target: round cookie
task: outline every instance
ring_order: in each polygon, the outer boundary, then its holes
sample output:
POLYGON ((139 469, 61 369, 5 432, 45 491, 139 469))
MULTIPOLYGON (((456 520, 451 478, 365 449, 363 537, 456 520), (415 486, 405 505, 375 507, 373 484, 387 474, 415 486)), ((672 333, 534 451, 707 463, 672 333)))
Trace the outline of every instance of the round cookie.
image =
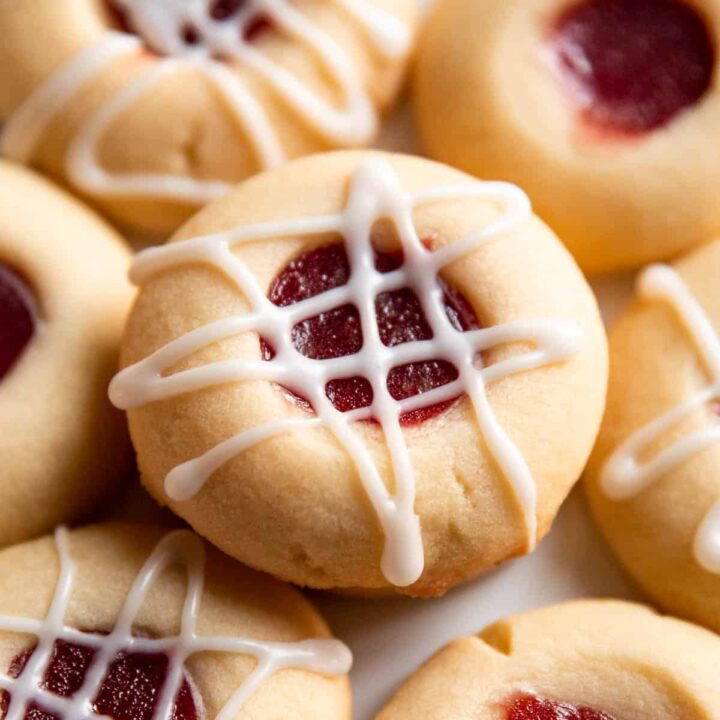
POLYGON ((6 123, 0 142, 3 155, 32 165, 70 186, 114 219, 135 230, 164 234, 173 230, 210 199, 223 195, 237 181, 289 158, 334 148, 368 144, 375 136, 379 112, 396 94, 413 40, 417 9, 415 0, 121 0, 9 0, 0 4, 0 119, 6 123))
POLYGON ((170 707, 174 720, 198 720, 202 718, 268 720, 292 717, 301 720, 338 720, 351 718, 349 686, 345 676, 351 663, 350 651, 331 637, 327 627, 311 604, 293 590, 245 568, 209 548, 189 530, 167 531, 156 526, 103 524, 69 532, 62 527, 51 536, 0 552, 0 686, 4 689, 3 706, 9 717, 29 717, 23 709, 38 708, 45 711, 32 717, 63 720, 90 714, 120 720, 162 720, 170 707))
POLYGON ((613 720, 685 720, 718 717, 718 695, 716 672, 720 659, 720 637, 683 621, 657 615, 646 607, 618 601, 575 601, 503 619, 475 636, 455 639, 411 676, 379 715, 376 720, 613 720))
POLYGON ((559 507, 582 470, 595 437, 603 408, 606 378, 606 341, 594 298, 564 246, 532 215, 524 193, 511 185, 480 182, 447 167, 417 158, 374 152, 342 152, 303 159, 245 182, 234 192, 200 212, 166 246, 141 253, 131 275, 143 288, 127 326, 122 355, 123 369, 109 391, 116 406, 126 408, 144 482, 150 492, 221 549, 245 563, 296 583, 323 588, 398 589, 412 595, 435 595, 497 563, 530 550, 548 530, 559 507))
POLYGON ((716 284, 720 269, 720 242, 715 242, 682 259, 676 266, 652 265, 638 277, 638 299, 625 313, 611 332, 611 370, 607 414, 588 470, 586 486, 593 514, 623 564, 654 600, 669 611, 720 631, 720 390, 720 290, 716 284))
POLYGON ((89 512, 131 469, 131 453, 125 419, 107 400, 107 385, 117 368, 120 337, 134 293, 126 277, 131 255, 119 236, 79 203, 41 179, 16 166, 0 162, 0 412, 2 472, 0 476, 0 546, 46 533, 55 526, 89 512))
POLYGON ((422 34, 414 82, 414 101, 421 137, 432 156, 484 178, 496 178, 516 182, 528 192, 539 215, 560 235, 585 271, 594 273, 628 268, 670 257, 713 238, 720 223, 720 209, 713 190, 720 180, 720 74, 717 70, 716 49, 720 43, 720 0, 487 0, 480 2, 445 0, 436 4, 422 34))

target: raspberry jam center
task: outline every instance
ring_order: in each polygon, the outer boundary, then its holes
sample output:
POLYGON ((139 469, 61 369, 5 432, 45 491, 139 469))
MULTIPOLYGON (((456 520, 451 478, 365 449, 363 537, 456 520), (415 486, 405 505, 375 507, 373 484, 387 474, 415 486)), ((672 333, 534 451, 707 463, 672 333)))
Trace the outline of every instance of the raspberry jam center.
POLYGON ((6 264, 0 263, 0 381, 4 378, 15 364, 34 335, 36 322, 36 310, 33 295, 24 279, 14 270, 6 264))
POLYGON ((517 697, 508 705, 506 714, 507 720, 614 720, 611 715, 583 706, 575 706, 539 698, 533 695, 522 695, 517 697))
POLYGON ((591 126, 614 134, 639 135, 666 125, 679 113, 699 101, 710 86, 715 62, 713 44, 704 21, 694 9, 680 0, 583 0, 567 9, 556 22, 551 34, 551 43, 562 75, 582 109, 584 118, 591 126))
MULTIPOLYGON (((217 23, 227 24, 238 23, 238 39, 250 42, 273 26, 271 21, 263 12, 254 12, 241 26, 240 19, 245 11, 251 8, 251 0, 212 0, 207 9, 208 19, 217 23)), ((105 0, 109 15, 113 25, 123 32, 141 37, 149 49, 159 55, 172 55, 168 48, 152 41, 148 32, 143 32, 142 24, 137 22, 123 0, 105 0)), ((196 22, 186 21, 178 29, 178 40, 186 52, 205 45, 212 47, 213 43, 205 36, 196 22)), ((181 5, 187 0, 173 0, 181 5)), ((224 59, 219 52, 216 59, 224 59)))
MULTIPOLYGON (((119 720, 151 720, 168 673, 169 657, 162 653, 121 652, 112 661, 97 695, 91 704, 93 714, 119 720)), ((88 646, 57 640, 54 645, 52 655, 40 687, 45 691, 63 697, 72 697, 80 688, 97 649, 88 646)), ((198 720, 199 715, 188 679, 184 677, 174 703, 171 720, 198 720)), ((42 698, 39 697, 25 708, 24 720, 62 720, 58 716, 43 709, 42 698)), ((35 650, 29 650, 15 657, 10 667, 8 675, 18 678, 35 650)), ((8 692, 3 692, 0 704, 2 716, 6 716, 9 705, 8 692)))
MULTIPOLYGON (((309 251, 290 262, 273 281, 268 296, 275 305, 285 307, 347 284, 351 272, 345 248, 342 244, 332 244, 309 251)), ((347 304, 306 319, 294 326, 292 336, 294 347, 305 357, 320 360, 342 357, 358 353, 364 344, 359 311, 354 305, 347 304)), ((406 288, 380 293, 375 300, 376 321, 381 342, 387 347, 394 347, 405 343, 432 339, 433 333, 413 288, 406 288)), ((429 358, 425 361, 392 367, 387 378, 387 390, 394 400, 403 400, 455 381, 459 372, 450 362, 429 358)), ((338 411, 345 412, 370 406, 373 400, 373 392, 370 382, 364 377, 334 378, 326 384, 326 394, 338 411)), ((442 290, 446 312, 453 326, 459 331, 478 329, 479 325, 472 307, 459 292, 438 278, 442 290)), ((407 412, 400 419, 406 425, 421 422, 443 412, 455 399, 407 412)), ((401 252, 384 253, 375 252, 375 268, 383 274, 400 268, 404 259, 401 252)), ((266 341, 262 342, 263 359, 271 360, 275 351, 266 341)), ((309 406, 305 399, 294 396, 302 404, 309 406)))

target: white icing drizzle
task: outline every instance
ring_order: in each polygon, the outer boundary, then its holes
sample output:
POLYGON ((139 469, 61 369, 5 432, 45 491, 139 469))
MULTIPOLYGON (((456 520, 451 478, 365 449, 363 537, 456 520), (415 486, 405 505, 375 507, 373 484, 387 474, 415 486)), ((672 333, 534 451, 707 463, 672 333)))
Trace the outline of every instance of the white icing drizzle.
MULTIPOLYGON (((200 205, 227 192, 232 183, 172 174, 140 173, 111 173, 101 167, 97 157, 99 143, 110 125, 139 98, 151 91, 164 76, 186 70, 199 72, 219 94, 239 128, 249 140, 261 168, 276 166, 286 159, 279 138, 260 101, 248 89, 232 66, 242 65, 264 79, 282 101, 329 143, 341 146, 364 144, 371 139, 377 129, 377 115, 348 54, 325 32, 294 7, 289 0, 250 0, 232 20, 214 20, 210 15, 212 0, 117 0, 142 38, 165 56, 122 87, 83 123, 68 148, 65 171, 70 181, 82 191, 101 196, 149 196, 200 205), (291 73, 243 39, 243 31, 260 16, 267 17, 278 31, 312 49, 343 99, 340 107, 334 107, 291 73), (189 25, 196 29, 202 41, 192 45, 183 39, 183 30, 189 25), (218 61, 217 56, 227 58, 228 62, 218 61)), ((60 68, 35 90, 7 121, 0 140, 2 154, 21 162, 29 163, 46 128, 74 97, 106 67, 124 56, 138 55, 143 45, 138 38, 109 30, 90 46, 60 68)), ((334 0, 362 26, 379 52, 389 58, 401 57, 409 50, 410 31, 399 19, 375 7, 352 0, 334 0)))
MULTIPOLYGON (((600 485, 607 496, 617 501, 632 498, 692 457, 720 441, 720 422, 715 420, 698 430, 681 438, 646 462, 641 464, 640 459, 659 438, 687 417, 703 408, 710 410, 711 404, 720 401, 720 338, 707 314, 677 272, 667 265, 652 265, 641 274, 638 283, 638 294, 644 298, 664 301, 669 304, 680 320, 693 343, 710 378, 710 382, 682 403, 636 431, 619 446, 607 461, 601 472, 600 485)), ((695 538, 694 553, 698 563, 711 572, 720 573, 720 501, 710 511, 702 523, 695 538)))
POLYGON ((497 420, 487 398, 486 383, 566 359, 577 352, 580 338, 577 326, 561 320, 519 320, 498 326, 462 333, 455 330, 447 316, 436 275, 444 267, 521 224, 530 214, 529 200, 521 190, 507 183, 473 182, 425 190, 413 196, 404 191, 391 167, 379 157, 363 162, 354 173, 346 207, 340 214, 251 225, 146 250, 137 257, 130 276, 139 285, 158 273, 190 263, 208 263, 234 281, 251 305, 248 314, 220 319, 179 337, 138 363, 120 372, 110 384, 110 398, 117 407, 129 409, 223 383, 254 379, 280 383, 309 400, 315 412, 313 416, 287 418, 237 434, 201 456, 172 469, 165 480, 165 491, 172 500, 183 501, 195 496, 214 471, 243 450, 276 434, 319 426, 328 429, 351 456, 386 537, 381 567, 386 578, 398 587, 414 583, 422 574, 424 558, 419 519, 414 511, 415 493, 414 474, 400 422, 401 414, 466 394, 472 403, 486 446, 513 488, 528 534, 528 549, 536 542, 536 487, 523 457, 497 420), (297 237, 330 233, 344 238, 351 272, 348 284, 287 307, 274 306, 247 267, 231 250, 239 244, 277 237, 297 237), (417 206, 465 197, 484 199, 502 206, 502 214, 488 225, 434 252, 425 248, 413 224, 413 211, 417 206), (305 357, 292 345, 291 330, 299 321, 347 303, 354 304, 360 313, 363 345, 358 354, 321 361, 305 357), (389 349, 381 342, 375 315, 375 297, 380 293, 409 286, 415 289, 433 334, 432 340, 409 342, 389 349), (460 374, 456 381, 406 400, 395 401, 387 390, 387 374, 394 366, 440 358, 452 363, 460 374), (165 376, 166 370, 208 345, 245 332, 258 332, 274 346, 277 355, 270 361, 243 359, 222 361, 165 376), (374 224, 382 218, 392 220, 404 253, 403 267, 383 275, 374 268, 370 234, 374 224), (372 406, 341 414, 325 394, 326 383, 332 379, 362 375, 370 381, 374 396, 372 406), (390 451, 395 482, 395 493, 390 492, 352 423, 372 416, 378 420, 390 451), (479 353, 499 345, 529 341, 535 349, 486 367, 480 367, 479 353))
POLYGON ((194 533, 182 530, 168 533, 157 545, 134 581, 114 626, 107 636, 65 626, 64 619, 74 585, 74 567, 70 552, 68 531, 60 527, 54 536, 60 564, 55 592, 47 615, 43 620, 0 615, 0 630, 37 636, 37 646, 17 679, 0 673, 0 687, 12 695, 4 720, 23 720, 28 703, 37 703, 61 719, 86 720, 99 717, 91 709, 116 654, 125 651, 166 654, 169 661, 166 680, 154 708, 152 720, 170 720, 176 695, 183 683, 185 662, 194 654, 205 652, 231 653, 254 657, 257 661, 255 668, 220 711, 214 720, 233 720, 250 697, 273 674, 284 669, 301 669, 326 675, 342 675, 349 671, 352 661, 350 650, 337 639, 311 639, 298 642, 268 642, 229 636, 198 636, 195 630, 204 586, 205 549, 202 542, 194 533), (169 566, 182 565, 187 575, 187 592, 184 600, 179 635, 171 637, 150 638, 133 635, 133 624, 151 587, 169 566), (88 646, 96 650, 80 689, 69 698, 57 695, 41 687, 57 639, 88 646))

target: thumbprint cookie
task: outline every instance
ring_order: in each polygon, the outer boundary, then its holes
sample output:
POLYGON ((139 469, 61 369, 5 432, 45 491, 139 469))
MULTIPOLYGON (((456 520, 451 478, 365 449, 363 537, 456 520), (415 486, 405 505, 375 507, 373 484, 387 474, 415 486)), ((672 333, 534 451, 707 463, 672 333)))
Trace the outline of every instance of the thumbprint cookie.
POLYGON ((0 119, 5 122, 0 147, 5 156, 30 165, 60 180, 128 228, 151 233, 171 232, 206 202, 223 194, 237 181, 289 158, 324 150, 368 144, 376 134, 379 113, 396 94, 413 41, 417 0, 34 0, 30 3, 13 0, 0 3, 0 119))
POLYGON ((396 587, 412 595, 433 595, 505 559, 527 552, 543 536, 586 461, 599 426, 606 386, 606 341, 593 296, 572 258, 551 232, 532 215, 525 193, 507 183, 485 183, 428 160, 368 151, 346 151, 302 159, 252 179, 193 218, 167 245, 143 252, 130 273, 142 290, 124 335, 121 371, 109 391, 115 405, 127 409, 143 480, 150 492, 228 554, 250 565, 299 584, 322 588, 377 589, 396 587))
POLYGON ((656 614, 647 607, 619 601, 575 601, 504 619, 474 636, 455 639, 411 676, 375 720, 459 720, 682 720, 715 720, 718 716, 717 669, 720 665, 720 638, 715 634, 685 622, 656 614))
POLYGON ((720 286, 720 242, 713 242, 671 266, 651 265, 638 276, 638 300, 629 308, 610 334, 611 370, 607 413, 589 469, 586 485, 593 513, 609 542, 626 568, 656 602, 669 611, 720 631, 720 286))
POLYGON ((131 450, 124 417, 107 400, 106 386, 117 369, 122 331, 134 292, 126 278, 131 255, 118 235, 83 206, 42 179, 21 168, 0 161, 0 546, 46 533, 59 523, 69 521, 87 512, 122 480, 131 467, 131 450))
POLYGON ((300 720, 349 720, 351 716, 347 672, 352 661, 349 649, 333 638, 314 608, 295 591, 245 568, 206 546, 194 533, 184 530, 169 532, 153 526, 105 524, 75 530, 57 529, 55 535, 4 550, 0 555, 0 708, 4 719, 65 720, 104 718, 111 720, 215 720, 296 718, 300 720))
POLYGON ((633 267, 667 258, 711 240, 720 223, 720 209, 714 189, 720 182, 720 75, 717 71, 717 48, 720 41, 720 2, 716 0, 445 0, 436 4, 421 40, 415 80, 415 107, 422 137, 432 156, 475 174, 517 182, 528 192, 539 215, 556 231, 585 270, 594 273, 633 267))

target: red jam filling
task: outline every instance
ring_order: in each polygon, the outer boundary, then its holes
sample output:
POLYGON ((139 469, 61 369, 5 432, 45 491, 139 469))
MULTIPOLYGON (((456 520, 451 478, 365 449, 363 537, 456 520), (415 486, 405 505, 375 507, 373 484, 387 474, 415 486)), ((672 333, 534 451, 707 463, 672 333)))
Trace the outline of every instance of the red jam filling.
MULTIPOLYGON (((249 0, 215 0, 208 6, 208 13, 211 19, 220 22, 230 22, 237 21, 240 13, 249 6, 249 0)), ((130 34, 141 35, 134 26, 131 15, 115 0, 106 0, 109 15, 113 25, 123 32, 130 34)), ((250 42, 272 27, 272 23, 266 15, 260 13, 254 15, 247 23, 242 31, 242 37, 246 42, 250 42)), ((181 30, 182 39, 186 46, 202 45, 203 41, 202 32, 193 24, 187 24, 181 30)), ((163 54, 155 48, 149 48, 158 54, 163 54)))
POLYGON ((513 699, 507 708, 506 716, 508 720, 614 720, 611 715, 583 706, 575 706, 544 699, 531 695, 522 695, 513 699))
MULTIPOLYGON (((291 261, 273 281, 268 296, 275 305, 285 307, 346 284, 350 276, 350 266, 343 244, 333 244, 312 250, 291 261)), ((355 306, 347 304, 307 319, 293 327, 292 337, 295 348, 306 357, 320 360, 342 357, 358 353, 364 344, 359 312, 355 306)), ((380 339, 385 346, 392 347, 408 342, 432 339, 433 334, 414 289, 408 287, 379 294, 374 302, 380 339)), ((452 382, 458 378, 458 370, 446 361, 430 358, 426 361, 396 366, 388 373, 387 386, 390 395, 396 400, 406 399, 452 382)), ((344 412, 369 406, 374 398, 372 388, 366 377, 336 378, 326 384, 326 394, 339 411, 344 412)), ((479 328, 474 311, 466 299, 455 289, 438 279, 443 291, 446 311, 454 327, 460 332, 479 328)), ((443 412, 455 399, 405 413, 400 420, 406 425, 421 422, 443 412)), ((382 273, 392 272, 403 264, 402 252, 386 253, 375 252, 375 267, 382 273)), ((262 347, 264 359, 269 360, 274 354, 271 346, 263 340, 262 347)), ((307 401, 294 395, 300 404, 308 406, 307 401)))
POLYGON ((34 335, 36 320, 35 302, 32 293, 24 279, 14 270, 7 265, 0 263, 0 381, 10 371, 34 335))
POLYGON ((559 17, 552 31, 551 42, 561 73, 582 108, 584 119, 595 129, 613 134, 636 136, 666 125, 680 112, 696 103, 709 88, 714 70, 715 51, 705 22, 691 6, 680 0, 584 0, 571 6, 559 17))
MULTIPOLYGON (((113 660, 97 695, 92 704, 92 713, 118 720, 152 720, 156 703, 161 693, 168 671, 169 660, 167 654, 159 653, 121 652, 113 660)), ((57 640, 41 686, 42 690, 64 697, 71 697, 80 689, 96 650, 91 647, 57 640)), ((171 716, 172 720, 197 720, 200 716, 188 679, 184 678, 176 697, 171 716)), ((24 720, 60 720, 57 716, 43 709, 42 699, 38 698, 25 709, 24 720)), ((18 678, 34 651, 30 650, 15 657, 9 669, 9 676, 18 678)), ((3 692, 0 702, 2 716, 6 715, 12 693, 3 692)))

